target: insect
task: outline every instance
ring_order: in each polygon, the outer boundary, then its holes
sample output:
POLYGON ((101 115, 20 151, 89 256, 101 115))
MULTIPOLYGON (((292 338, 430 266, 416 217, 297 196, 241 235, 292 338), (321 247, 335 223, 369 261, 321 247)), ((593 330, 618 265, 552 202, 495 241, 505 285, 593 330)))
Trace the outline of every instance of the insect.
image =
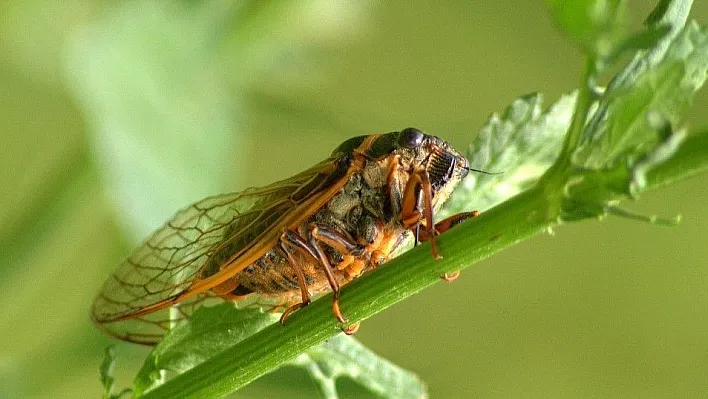
MULTIPOLYGON (((288 179, 258 188, 206 198, 180 211, 132 253, 107 280, 93 303, 92 318, 100 328, 117 338, 143 344, 154 344, 176 323, 188 317, 195 308, 211 300, 262 301, 284 310, 281 323, 293 312, 309 304, 313 296, 333 291, 333 314, 341 324, 347 322, 339 307, 340 288, 355 278, 387 261, 407 236, 413 236, 416 242, 431 241, 433 257, 439 257, 434 236, 478 213, 468 212, 455 215, 435 224, 434 213, 471 169, 467 159, 443 140, 414 128, 407 128, 397 132, 354 137, 340 144, 327 159, 288 179)), ((443 278, 454 279, 454 273, 443 278)))

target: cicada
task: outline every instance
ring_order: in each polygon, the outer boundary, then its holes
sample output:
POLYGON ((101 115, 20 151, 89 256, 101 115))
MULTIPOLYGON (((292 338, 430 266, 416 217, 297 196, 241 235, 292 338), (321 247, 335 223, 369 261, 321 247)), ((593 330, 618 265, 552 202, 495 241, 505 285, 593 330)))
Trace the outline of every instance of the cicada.
POLYGON ((387 261, 407 237, 413 237, 416 243, 430 240, 433 256, 439 256, 435 243, 435 236, 467 218, 475 216, 476 212, 460 213, 435 224, 434 214, 470 170, 468 160, 445 141, 414 128, 407 128, 397 132, 354 137, 340 144, 327 159, 292 177, 263 187, 205 198, 180 211, 155 232, 127 258, 107 280, 93 303, 92 318, 103 330, 120 339, 143 344, 154 344, 176 323, 188 317, 197 306, 214 299, 264 303, 283 309, 281 323, 294 311, 310 303, 313 296, 333 291, 333 315, 343 324, 346 320, 339 307, 339 294, 342 286, 387 261))

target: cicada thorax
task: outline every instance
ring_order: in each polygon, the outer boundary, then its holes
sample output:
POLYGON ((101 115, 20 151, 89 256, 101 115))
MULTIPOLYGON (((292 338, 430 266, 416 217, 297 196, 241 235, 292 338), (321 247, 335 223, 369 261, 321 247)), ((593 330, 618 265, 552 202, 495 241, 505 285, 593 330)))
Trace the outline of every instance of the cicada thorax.
MULTIPOLYGON (((407 180, 396 155, 367 160, 363 168, 347 177, 348 181, 340 191, 302 223, 290 231, 306 241, 316 234, 318 243, 332 268, 334 277, 339 285, 343 285, 365 272, 388 260, 391 254, 410 232, 402 226, 400 214, 403 188, 407 180)), ((275 297, 284 305, 300 302, 301 294, 297 268, 301 269, 309 294, 316 295, 330 291, 331 287, 320 261, 307 250, 290 250, 277 243, 261 257, 228 280, 211 290, 226 299, 236 299, 253 294, 266 297, 275 297)), ((228 258, 239 246, 235 242, 232 251, 225 247, 219 255, 212 258, 212 262, 216 265, 228 258)), ((213 273, 218 267, 203 269, 213 273)))

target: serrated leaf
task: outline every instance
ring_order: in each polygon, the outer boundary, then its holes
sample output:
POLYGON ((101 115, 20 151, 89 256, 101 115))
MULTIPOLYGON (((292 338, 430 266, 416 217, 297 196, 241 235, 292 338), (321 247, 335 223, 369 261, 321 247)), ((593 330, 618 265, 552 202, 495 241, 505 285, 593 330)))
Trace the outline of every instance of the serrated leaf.
POLYGON ((679 123, 681 115, 691 102, 694 94, 704 83, 708 69, 708 33, 693 22, 687 26, 672 42, 663 60, 653 67, 636 76, 632 86, 624 89, 609 89, 604 95, 598 107, 598 111, 586 128, 583 141, 575 153, 573 160, 577 166, 588 169, 611 168, 623 162, 640 159, 650 153, 664 140, 663 133, 650 127, 648 116, 650 112, 656 112, 660 114, 672 124, 679 123))
POLYGON ((197 309, 193 314, 188 322, 177 326, 153 349, 134 380, 136 394, 140 394, 153 387, 158 383, 162 371, 180 373, 190 369, 271 324, 278 320, 278 316, 255 309, 237 309, 233 302, 225 302, 209 307, 204 306, 197 309))
POLYGON ((472 209, 483 211, 531 187, 538 179, 553 163, 558 155, 571 118, 575 102, 575 95, 565 95, 548 109, 544 110, 541 94, 532 94, 515 100, 501 115, 493 114, 468 149, 467 154, 472 168, 500 174, 489 175, 471 172, 461 184, 447 203, 440 217, 472 209))
MULTIPOLYGON (((670 28, 669 32, 660 39, 651 49, 644 51, 639 51, 627 65, 609 84, 608 90, 619 90, 631 87, 638 76, 657 65, 664 57, 670 45, 675 38, 682 30, 685 25, 691 9, 692 0, 670 0, 659 5, 655 10, 662 8, 655 17, 651 19, 653 23, 647 25, 650 30, 658 26, 666 26, 670 28)), ((602 108, 596 115, 602 115, 602 108)))
POLYGON ((427 397, 427 390, 425 384, 414 374, 400 368, 375 354, 352 337, 341 334, 320 345, 314 347, 287 363, 306 368, 317 384, 320 391, 325 398, 332 399, 337 398, 336 380, 341 377, 347 377, 368 389, 379 396, 389 398, 422 398, 427 397))

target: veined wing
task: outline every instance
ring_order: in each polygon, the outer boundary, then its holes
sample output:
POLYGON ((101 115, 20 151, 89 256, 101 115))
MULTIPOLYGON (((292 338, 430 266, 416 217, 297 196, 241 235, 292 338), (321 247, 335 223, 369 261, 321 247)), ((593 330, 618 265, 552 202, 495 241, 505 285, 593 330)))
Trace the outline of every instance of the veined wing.
POLYGON ((195 307, 211 297, 209 290, 240 271, 275 245, 280 234, 294 219, 308 207, 322 205, 327 199, 317 199, 318 195, 332 195, 332 182, 347 169, 342 157, 334 157, 290 178, 261 188, 253 188, 237 193, 224 194, 206 198, 180 211, 162 227, 156 231, 126 259, 108 279, 93 303, 92 318, 107 332, 119 338, 141 343, 155 343, 166 331, 170 325, 191 314, 195 307), (170 306, 180 303, 177 311, 170 306))

